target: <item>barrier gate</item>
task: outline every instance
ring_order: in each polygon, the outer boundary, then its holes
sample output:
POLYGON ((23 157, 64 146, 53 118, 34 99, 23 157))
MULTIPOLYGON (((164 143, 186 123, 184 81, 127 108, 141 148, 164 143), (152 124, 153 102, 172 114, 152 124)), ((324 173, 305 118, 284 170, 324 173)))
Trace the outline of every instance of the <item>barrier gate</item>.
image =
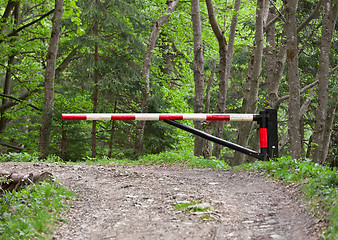
POLYGON ((278 157, 278 146, 277 113, 276 109, 266 109, 257 114, 213 114, 191 113, 184 114, 170 113, 117 113, 113 114, 107 113, 88 113, 84 114, 80 113, 62 114, 62 120, 127 120, 150 121, 163 121, 166 123, 203 138, 253 157, 262 160, 272 159, 278 157), (260 153, 251 149, 242 146, 225 140, 175 121, 176 120, 210 121, 254 121, 258 122, 260 130, 260 153))

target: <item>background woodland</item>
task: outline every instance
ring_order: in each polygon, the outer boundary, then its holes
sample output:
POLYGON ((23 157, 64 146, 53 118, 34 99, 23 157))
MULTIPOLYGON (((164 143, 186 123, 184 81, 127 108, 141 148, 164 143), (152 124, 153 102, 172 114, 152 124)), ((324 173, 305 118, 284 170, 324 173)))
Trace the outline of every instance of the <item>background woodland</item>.
MULTIPOLYGON (((204 1, 154 0, 0 0, 0 152, 19 151, 33 153, 38 152, 41 159, 53 154, 67 161, 75 161, 88 157, 106 156, 116 158, 133 158, 146 154, 155 154, 165 151, 193 151, 195 155, 222 159, 234 166, 251 160, 244 155, 208 142, 159 121, 138 122, 132 121, 61 121, 61 113, 136 113, 140 112, 183 113, 256 113, 267 108, 278 109, 279 139, 280 155, 310 159, 315 163, 337 166, 338 142, 337 102, 338 86, 338 45, 337 24, 338 4, 336 0, 208 0, 204 1)), ((259 149, 258 128, 254 123, 232 122, 183 122, 189 125, 225 139, 253 149, 259 149)))

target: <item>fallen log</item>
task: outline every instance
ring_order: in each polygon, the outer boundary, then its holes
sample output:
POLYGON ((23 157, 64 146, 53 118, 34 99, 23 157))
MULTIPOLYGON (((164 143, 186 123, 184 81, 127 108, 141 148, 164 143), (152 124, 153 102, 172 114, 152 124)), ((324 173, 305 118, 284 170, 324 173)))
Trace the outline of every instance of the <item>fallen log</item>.
POLYGON ((17 191, 20 186, 28 185, 31 184, 35 184, 42 181, 50 181, 54 178, 52 174, 48 172, 44 172, 40 174, 35 174, 31 173, 27 174, 21 174, 13 172, 9 172, 4 170, 0 170, 0 195, 1 195, 6 191, 17 191))

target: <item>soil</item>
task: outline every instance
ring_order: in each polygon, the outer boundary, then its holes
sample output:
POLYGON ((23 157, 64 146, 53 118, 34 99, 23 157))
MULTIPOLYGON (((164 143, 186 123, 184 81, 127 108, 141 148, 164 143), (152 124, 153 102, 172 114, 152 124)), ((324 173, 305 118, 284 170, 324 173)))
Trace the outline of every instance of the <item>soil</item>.
POLYGON ((264 178, 250 173, 227 170, 193 169, 173 167, 93 165, 69 165, 42 163, 0 163, 0 169, 22 173, 40 173, 46 171, 52 173, 55 178, 76 193, 78 197, 72 202, 71 208, 64 217, 65 221, 54 234, 53 239, 89 239, 93 240, 108 239, 128 239, 132 240, 141 239, 174 239, 189 239, 193 240, 202 239, 244 239, 263 239, 290 240, 297 239, 304 240, 318 239, 318 221, 306 210, 304 204, 298 200, 298 194, 294 187, 280 183, 271 181, 264 178), (200 203, 209 210, 198 212, 188 212, 174 208, 176 203, 186 203, 192 201, 200 203))

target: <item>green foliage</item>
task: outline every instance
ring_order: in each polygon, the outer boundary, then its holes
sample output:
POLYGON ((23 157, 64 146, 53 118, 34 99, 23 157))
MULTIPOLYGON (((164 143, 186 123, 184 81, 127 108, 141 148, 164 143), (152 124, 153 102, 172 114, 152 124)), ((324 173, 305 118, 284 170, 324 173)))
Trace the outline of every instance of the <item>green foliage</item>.
POLYGON ((197 167, 217 169, 225 169, 230 167, 224 163, 224 162, 215 158, 206 159, 201 157, 194 156, 193 152, 189 151, 187 152, 179 151, 181 152, 173 151, 169 151, 154 155, 146 155, 139 158, 138 163, 142 165, 152 165, 163 166, 168 165, 184 167, 197 167))
POLYGON ((56 227, 59 222, 64 220, 62 218, 62 213, 66 210, 70 200, 74 197, 74 194, 67 190, 65 187, 58 183, 50 183, 44 182, 39 185, 31 185, 17 192, 8 192, 0 197, 0 204, 1 208, 0 215, 0 240, 15 239, 47 239, 56 227))
POLYGON ((211 208, 209 207, 199 207, 200 204, 202 204, 202 202, 188 201, 190 202, 179 202, 174 205, 175 210, 179 211, 190 212, 202 212, 211 210, 211 208))
POLYGON ((320 217, 324 217, 327 221, 329 226, 323 233, 323 237, 326 239, 337 239, 338 235, 338 207, 337 203, 338 195, 338 173, 336 168, 331 168, 315 164, 309 160, 295 160, 290 157, 283 157, 276 160, 266 161, 260 161, 245 164, 235 168, 241 170, 256 171, 263 175, 267 175, 279 180, 290 183, 295 182, 301 184, 300 188, 303 193, 305 198, 312 208, 320 217))
POLYGON ((36 154, 31 154, 24 152, 20 153, 10 152, 6 154, 1 154, 0 161, 3 162, 34 162, 38 160, 38 155, 36 154))
POLYGON ((10 153, 0 154, 0 162, 37 162, 42 161, 52 163, 60 163, 64 161, 58 156, 51 154, 45 159, 41 160, 39 158, 39 154, 36 152, 31 154, 26 152, 22 152, 18 153, 14 152, 8 152, 10 153))
POLYGON ((83 160, 88 164, 105 164, 128 165, 142 165, 165 166, 173 166, 193 168, 201 168, 222 169, 226 169, 230 168, 224 161, 213 158, 207 159, 200 157, 194 156, 193 152, 189 151, 168 151, 166 152, 162 152, 158 154, 151 154, 140 156, 137 160, 133 160, 129 158, 125 158, 117 159, 119 158, 98 157, 94 159, 88 157, 83 160))
POLYGON ((213 210, 207 205, 205 205, 201 202, 196 202, 192 200, 190 201, 178 202, 174 204, 174 209, 177 211, 181 211, 185 213, 194 213, 199 212, 199 213, 203 212, 206 214, 201 215, 200 218, 203 221, 209 220, 213 220, 214 219, 210 216, 210 212, 213 210))
MULTIPOLYGON (((65 0, 62 28, 56 67, 63 66, 63 62, 73 50, 77 48, 77 53, 63 71, 57 71, 55 82, 55 108, 50 149, 50 153, 63 158, 67 161, 78 161, 90 155, 91 122, 67 122, 59 120, 61 113, 84 113, 93 111, 93 89, 98 88, 98 112, 140 112, 142 99, 142 68, 145 51, 152 27, 168 6, 168 1, 131 0, 125 1, 117 0, 93 1, 65 0), (94 45, 98 45, 98 62, 94 58, 94 45), (94 74, 96 70, 99 76, 98 83, 94 84, 94 74), (94 31, 94 24, 97 20, 98 32, 94 31), (67 146, 61 150, 62 143, 67 146)), ((1 113, 1 117, 6 119, 7 124, 0 127, 2 141, 22 147, 29 153, 37 151, 43 104, 43 84, 46 62, 46 54, 51 31, 52 14, 38 22, 21 30, 17 36, 8 36, 12 31, 35 20, 52 9, 55 1, 36 0, 32 1, 24 0, 20 2, 20 24, 16 25, 13 11, 7 19, 0 18, 0 93, 4 92, 7 69, 12 71, 10 96, 18 98, 28 91, 31 95, 13 107, 1 113), (11 65, 9 58, 12 54, 16 59, 11 65)), ((193 64, 193 38, 191 18, 191 7, 188 1, 180 1, 177 8, 161 29, 153 54, 150 71, 150 85, 151 97, 148 107, 150 112, 193 112, 194 87, 193 64)), ((255 32, 256 1, 242 0, 238 16, 233 58, 226 101, 226 112, 241 112, 244 88, 248 65, 251 55, 255 32)), ((313 82, 318 68, 318 57, 320 53, 321 23, 323 18, 321 10, 299 34, 299 65, 301 85, 303 87, 313 82)), ((101 157, 108 154, 111 137, 113 157, 120 158, 132 156, 136 135, 136 124, 131 122, 116 122, 114 132, 110 122, 97 122, 97 154, 101 157)), ((152 154, 170 150, 189 151, 193 149, 193 135, 177 129, 173 129, 160 122, 147 122, 144 140, 144 154, 152 154)), ((205 77, 207 83, 213 60, 219 61, 218 44, 209 22, 205 1, 200 1, 205 77)), ((234 0, 228 1, 213 0, 215 16, 227 41, 229 35, 231 20, 234 13, 234 0)), ((304 129, 304 153, 310 144, 310 137, 313 133, 317 100, 315 96, 303 117, 304 129)), ((265 108, 269 84, 265 84, 267 51, 265 51, 262 69, 258 108, 265 108)), ((298 8, 297 20, 299 24, 305 20, 317 3, 310 1, 301 1, 298 8)), ((334 126, 327 164, 332 166, 337 165, 337 124, 334 126)), ((280 136, 287 130, 288 113, 287 103, 283 102, 278 109, 280 136)), ((272 51, 277 51, 282 43, 285 12, 275 23, 275 33, 276 45, 272 51)), ((215 108, 218 97, 218 78, 219 70, 217 64, 214 83, 211 89, 211 113, 215 108)), ((333 103, 337 94, 337 71, 330 73, 329 99, 333 103)), ((225 127, 223 137, 235 143, 239 124, 235 123, 231 128, 225 127)), ((281 97, 289 94, 285 70, 277 94, 281 97)), ((330 52, 330 70, 337 65, 337 46, 333 43, 330 52)), ((3 16, 8 1, 0 1, 0 15, 3 16)), ((223 150, 222 159, 229 159, 233 153, 228 150, 223 150)), ((283 1, 277 0, 273 2, 277 9, 282 9, 283 1)), ((289 143, 279 150, 286 155, 289 151, 289 143)), ((248 146, 254 148, 253 133, 248 146)), ((303 92, 301 102, 305 101, 307 94, 303 92)), ((9 151, 7 147, 1 147, 0 152, 9 151)), ((337 33, 331 42, 337 42, 337 33)))

